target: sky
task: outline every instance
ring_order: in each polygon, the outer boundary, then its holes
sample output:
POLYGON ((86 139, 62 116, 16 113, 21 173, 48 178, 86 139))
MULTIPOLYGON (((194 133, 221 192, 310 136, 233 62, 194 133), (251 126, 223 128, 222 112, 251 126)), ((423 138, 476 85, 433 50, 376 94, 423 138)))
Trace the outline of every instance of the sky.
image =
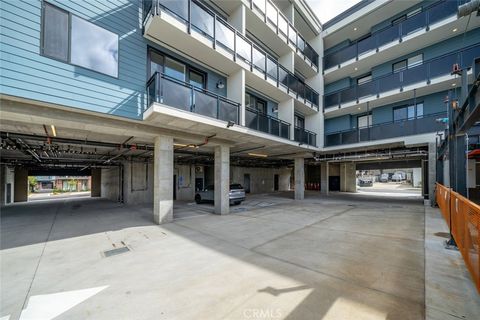
POLYGON ((361 0, 306 0, 306 1, 320 20, 322 24, 359 2, 361 0))

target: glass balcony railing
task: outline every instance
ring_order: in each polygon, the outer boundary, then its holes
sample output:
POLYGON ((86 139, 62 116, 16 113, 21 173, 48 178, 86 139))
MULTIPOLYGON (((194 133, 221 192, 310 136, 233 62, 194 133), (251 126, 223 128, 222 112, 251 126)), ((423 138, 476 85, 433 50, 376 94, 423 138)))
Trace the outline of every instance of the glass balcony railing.
POLYGON ((312 48, 277 7, 269 0, 250 0, 250 9, 255 12, 259 13, 263 18, 265 23, 271 26, 275 29, 277 34, 280 34, 287 39, 288 43, 293 45, 296 49, 296 51, 302 53, 307 60, 318 68, 319 56, 316 51, 312 48))
POLYGON ((424 81, 428 83, 432 79, 437 77, 451 74, 454 64, 458 64, 462 68, 468 68, 472 66, 473 61, 476 57, 480 57, 480 45, 474 45, 474 46, 427 61, 422 64, 397 72, 392 73, 376 78, 369 82, 353 86, 331 93, 324 95, 324 110, 329 108, 341 106, 343 104, 372 96, 378 97, 381 93, 387 92, 391 90, 403 88, 406 86, 424 81))
POLYGON ((366 127, 325 134, 325 147, 347 144, 379 140, 412 135, 441 131, 445 129, 445 124, 437 122, 436 119, 445 117, 447 112, 443 112, 439 113, 431 114, 418 118, 392 122, 387 122, 366 127))
POLYGON ((277 87, 283 87, 290 94, 292 94, 300 101, 314 109, 319 110, 319 94, 302 80, 279 64, 277 60, 270 56, 258 46, 235 29, 227 22, 199 2, 192 0, 144 0, 144 8, 149 8, 155 15, 160 9, 166 11, 188 26, 188 30, 195 30, 213 42, 214 48, 218 46, 232 55, 234 61, 240 61, 248 65, 252 72, 255 70, 263 75, 265 79, 271 79, 275 82, 277 87))
POLYGON ((444 0, 436 3, 416 14, 399 23, 373 33, 369 36, 360 40, 354 42, 349 46, 324 56, 324 70, 341 65, 343 63, 352 59, 360 59, 362 55, 373 51, 377 51, 379 47, 401 39, 410 34, 421 29, 427 29, 428 31, 429 26, 456 14, 458 5, 465 2, 464 0, 459 1, 455 0, 444 0))
POLYGON ((157 102, 182 110, 225 121, 230 121, 239 124, 239 116, 240 104, 208 91, 170 77, 164 74, 156 72, 148 81, 146 85, 147 97, 147 109, 152 103, 157 102))
POLYGON ((295 126, 294 129, 294 141, 301 142, 299 143, 310 145, 315 147, 317 146, 316 141, 316 133, 310 131, 300 127, 295 126))
POLYGON ((286 122, 262 113, 256 110, 247 107, 245 110, 245 126, 252 129, 270 134, 287 139, 290 139, 290 124, 286 122))

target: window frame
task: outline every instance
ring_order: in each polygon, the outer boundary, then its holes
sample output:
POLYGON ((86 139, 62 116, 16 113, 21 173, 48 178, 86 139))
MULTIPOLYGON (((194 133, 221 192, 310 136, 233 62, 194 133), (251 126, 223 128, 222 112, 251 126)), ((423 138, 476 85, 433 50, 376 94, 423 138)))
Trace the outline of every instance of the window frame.
POLYGON ((106 76, 116 79, 120 79, 120 36, 116 33, 110 30, 89 21, 69 11, 47 1, 41 0, 40 39, 40 46, 39 55, 46 58, 51 59, 64 63, 100 74, 106 76), (109 74, 93 69, 88 68, 71 62, 71 57, 72 53, 71 50, 72 16, 76 16, 75 17, 113 34, 117 36, 117 46, 118 50, 117 65, 117 74, 116 76, 109 74), (63 60, 49 55, 44 53, 45 29, 45 7, 48 5, 68 14, 68 28, 67 33, 68 39, 67 60, 63 60))
POLYGON ((424 111, 424 101, 419 101, 419 102, 408 104, 403 105, 395 107, 392 110, 392 122, 394 123, 413 120, 422 118, 425 116, 424 111), (405 109, 406 114, 406 118, 400 119, 395 119, 395 111, 400 110, 405 109), (418 115, 418 105, 422 105, 422 115, 418 115), (410 108, 413 107, 413 117, 409 117, 409 108, 410 108))
POLYGON ((359 86, 370 82, 373 81, 373 77, 371 72, 366 74, 365 74, 359 77, 357 77, 356 82, 357 86, 359 86), (364 81, 360 82, 360 80, 362 80, 364 81), (368 79, 366 80, 363 79, 368 79))

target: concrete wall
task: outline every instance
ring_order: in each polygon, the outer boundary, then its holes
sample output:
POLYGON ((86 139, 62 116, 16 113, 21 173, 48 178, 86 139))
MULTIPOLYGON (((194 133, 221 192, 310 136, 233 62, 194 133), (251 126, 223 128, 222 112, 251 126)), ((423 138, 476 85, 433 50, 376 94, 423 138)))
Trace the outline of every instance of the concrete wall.
POLYGON ((141 162, 125 161, 123 164, 123 197, 124 203, 130 204, 153 203, 153 185, 154 181, 153 170, 153 163, 141 162))
POLYGON ((14 187, 15 183, 14 178, 14 169, 10 168, 5 165, 1 165, 0 168, 0 205, 4 205, 6 204, 13 203, 14 199, 14 187), (6 202, 7 184, 11 184, 11 195, 10 202, 8 203, 6 202))
POLYGON ((176 195, 176 199, 179 200, 193 201, 195 194, 195 179, 197 175, 194 165, 174 165, 174 173, 177 179, 176 182, 177 189, 176 195))
POLYGON ((109 199, 113 201, 118 201, 119 197, 119 167, 113 167, 111 168, 107 168, 101 169, 101 197, 104 198, 109 199))
POLYGON ((265 193, 274 192, 274 175, 279 174, 279 191, 285 191, 290 190, 290 180, 292 173, 292 168, 281 168, 277 169, 271 168, 253 168, 230 166, 230 183, 239 183, 244 185, 244 174, 250 174, 250 193, 265 193))
POLYGON ((91 176, 91 196, 94 197, 100 197, 101 195, 101 177, 102 179, 101 169, 92 169, 91 176))

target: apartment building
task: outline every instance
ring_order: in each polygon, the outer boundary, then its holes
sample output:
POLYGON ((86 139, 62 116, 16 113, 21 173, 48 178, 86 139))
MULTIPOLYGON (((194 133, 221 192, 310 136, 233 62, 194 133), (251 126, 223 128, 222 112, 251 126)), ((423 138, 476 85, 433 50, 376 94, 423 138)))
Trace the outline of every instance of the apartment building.
POLYGON ((431 197, 435 175, 434 157, 435 134, 446 125, 435 120, 446 117, 445 97, 455 95, 461 86, 460 77, 451 70, 469 69, 474 58, 480 56, 480 18, 474 14, 457 19, 458 1, 408 1, 364 0, 322 26, 305 0, 164 0, 72 1, 46 0, 24 1, 2 0, 0 117, 2 144, 1 203, 26 200, 28 174, 92 176, 92 195, 132 204, 153 202, 155 222, 161 223, 173 219, 173 200, 192 200, 196 191, 210 184, 215 184, 215 213, 229 213, 229 183, 241 183, 251 194, 295 189, 295 199, 303 199, 305 187, 313 185, 324 193, 330 190, 356 191, 355 171, 403 166, 423 167, 424 194, 431 197))
MULTIPOLYGON (((322 151, 329 154, 326 158, 351 160, 350 171, 356 168, 364 169, 402 167, 423 167, 423 177, 424 195, 432 197, 435 178, 435 163, 436 135, 446 129, 447 108, 451 101, 459 98, 461 89, 461 70, 467 70, 469 87, 473 81, 473 63, 475 58, 480 56, 480 20, 476 12, 464 17, 457 18, 458 7, 467 1, 362 1, 323 25, 324 54, 323 61, 324 87, 323 109, 324 115, 324 147, 322 151)), ((343 174, 334 167, 339 175, 341 180, 343 174)))
POLYGON ((2 202, 27 200, 23 192, 28 174, 51 175, 92 175, 92 194, 132 204, 153 201, 155 221, 164 222, 172 219, 173 199, 192 200, 196 191, 209 184, 215 184, 215 211, 221 215, 229 212, 229 182, 244 184, 247 192, 256 193, 295 189, 295 198, 303 199, 304 181, 304 160, 322 145, 322 39, 319 21, 304 1, 195 1, 191 0, 117 1, 7 1, 2 1, 1 111, 2 151, 2 202))

